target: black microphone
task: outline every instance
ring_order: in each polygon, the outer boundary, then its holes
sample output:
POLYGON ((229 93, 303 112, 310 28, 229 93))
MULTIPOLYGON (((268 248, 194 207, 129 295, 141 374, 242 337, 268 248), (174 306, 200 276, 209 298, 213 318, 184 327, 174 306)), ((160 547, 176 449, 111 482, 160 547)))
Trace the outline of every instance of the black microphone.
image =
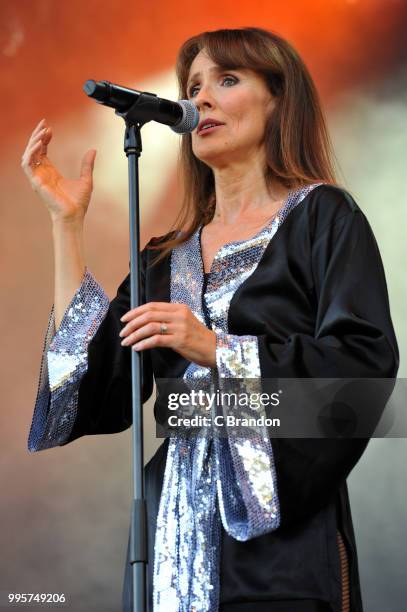
POLYGON ((180 134, 191 132, 197 127, 199 120, 199 113, 195 105, 190 100, 182 100, 175 102, 166 99, 160 98, 155 94, 148 92, 141 92, 104 81, 87 80, 82 88, 88 96, 93 98, 99 103, 114 108, 118 114, 125 113, 132 107, 136 110, 138 122, 146 122, 152 120, 170 126, 173 131, 180 134))

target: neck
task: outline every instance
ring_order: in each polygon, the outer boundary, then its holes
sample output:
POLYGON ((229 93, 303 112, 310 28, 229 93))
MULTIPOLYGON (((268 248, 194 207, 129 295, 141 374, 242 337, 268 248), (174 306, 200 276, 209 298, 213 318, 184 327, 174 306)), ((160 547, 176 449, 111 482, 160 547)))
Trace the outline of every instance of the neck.
POLYGON ((237 164, 221 168, 214 168, 216 207, 213 222, 226 225, 232 225, 239 221, 273 214, 278 211, 289 191, 276 181, 271 185, 267 185, 264 175, 263 163, 253 163, 251 160, 250 164, 237 164))

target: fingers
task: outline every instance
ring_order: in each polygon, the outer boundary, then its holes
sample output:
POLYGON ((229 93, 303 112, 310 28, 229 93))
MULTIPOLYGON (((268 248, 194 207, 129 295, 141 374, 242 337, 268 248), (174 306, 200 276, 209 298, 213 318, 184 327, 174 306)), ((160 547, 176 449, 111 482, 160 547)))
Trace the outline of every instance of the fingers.
POLYGON ((27 147, 29 147, 36 143, 37 141, 42 140, 45 146, 48 144, 52 137, 52 131, 50 127, 45 125, 45 120, 41 121, 33 132, 28 142, 27 147))
POLYGON ((187 323, 188 319, 188 313, 191 314, 189 308, 184 304, 160 302, 150 302, 134 309, 128 312, 119 320, 123 321, 123 318, 128 321, 119 334, 123 339, 121 343, 122 346, 131 346, 135 350, 164 346, 173 348, 185 339, 186 334, 194 328, 195 324, 194 318, 187 323), (127 315, 134 313, 131 320, 127 319, 127 315), (165 331, 162 332, 161 324, 165 323, 165 331))
POLYGON ((160 326, 161 322, 164 322, 168 324, 175 321, 176 317, 176 313, 169 311, 158 311, 154 310, 156 311, 147 312, 133 319, 126 324, 123 328, 119 334, 120 337, 124 337, 134 330, 143 326, 154 323, 160 326))
POLYGON ((50 127, 44 127, 36 136, 31 144, 36 144, 37 142, 41 142, 40 155, 42 157, 47 156, 48 145, 52 137, 52 131, 50 127))
POLYGON ((158 348, 169 348, 176 351, 185 358, 205 367, 216 367, 215 351, 216 347, 216 333, 207 329, 193 314, 185 304, 160 302, 149 302, 128 312, 124 317, 134 312, 138 313, 128 322, 119 334, 123 338, 121 345, 136 351, 158 348), (166 323, 163 330, 162 323, 166 323), (208 333, 210 337, 210 342, 208 342, 208 333))
POLYGON ((172 348, 171 344, 172 344, 170 337, 166 335, 168 334, 163 335, 158 334, 145 338, 144 338, 133 344, 131 348, 136 351, 160 347, 172 348))
POLYGON ((43 133, 41 137, 42 142, 45 149, 44 154, 46 154, 46 149, 49 143, 52 138, 52 129, 51 127, 47 127, 43 133))
POLYGON ((81 178, 86 178, 91 180, 92 178, 93 171, 96 154, 96 150, 92 149, 86 152, 82 160, 80 174, 81 178))
POLYGON ((47 146, 52 137, 52 133, 51 128, 45 126, 45 120, 42 120, 37 126, 33 132, 29 140, 26 148, 23 154, 21 164, 26 174, 31 177, 32 176, 32 172, 35 168, 38 162, 40 162, 47 152, 47 146))
POLYGON ((167 316, 175 310, 183 310, 188 311, 189 309, 186 305, 182 304, 173 303, 165 302, 149 302, 130 310, 123 315, 120 319, 123 323, 124 322, 128 321, 135 317, 140 315, 147 311, 160 310, 166 312, 167 316))
MULTIPOLYGON (((136 343, 150 339, 154 336, 168 336, 171 332, 167 323, 166 326, 166 331, 164 335, 161 331, 161 322, 151 322, 131 333, 125 338, 121 342, 121 346, 127 346, 132 345, 136 343)), ((159 338, 155 338, 154 342, 160 341, 159 338)))
POLYGON ((30 139, 30 140, 36 136, 40 130, 42 130, 45 126, 46 128, 46 120, 44 119, 42 119, 37 125, 33 131, 31 136, 30 139))
POLYGON ((36 160, 36 155, 41 149, 42 144, 41 141, 37 141, 33 146, 27 148, 23 155, 21 165, 25 173, 31 177, 33 168, 35 168, 36 160))

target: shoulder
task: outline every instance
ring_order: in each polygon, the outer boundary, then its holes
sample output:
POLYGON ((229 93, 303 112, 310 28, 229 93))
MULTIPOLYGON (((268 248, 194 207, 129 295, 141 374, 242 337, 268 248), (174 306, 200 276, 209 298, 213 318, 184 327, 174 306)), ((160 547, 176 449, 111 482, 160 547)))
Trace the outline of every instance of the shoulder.
POLYGON ((177 235, 177 230, 173 230, 159 236, 154 236, 149 239, 142 250, 142 255, 145 257, 154 257, 158 255, 161 250, 161 246, 169 240, 174 239, 177 235))
POLYGON ((177 232, 176 230, 172 230, 160 236, 155 236, 151 237, 149 241, 146 243, 146 247, 156 247, 165 242, 168 240, 172 239, 176 236, 177 232))
POLYGON ((303 212, 312 235, 316 237, 335 223, 347 217, 349 220, 359 215, 364 216, 363 212, 349 191, 342 187, 336 185, 326 184, 316 186, 304 200, 303 212))
POLYGON ((168 265, 172 248, 163 257, 161 254, 164 250, 168 241, 173 239, 177 236, 178 230, 171 230, 165 234, 151 237, 142 250, 141 255, 143 265, 148 269, 153 266, 161 264, 161 267, 168 265))

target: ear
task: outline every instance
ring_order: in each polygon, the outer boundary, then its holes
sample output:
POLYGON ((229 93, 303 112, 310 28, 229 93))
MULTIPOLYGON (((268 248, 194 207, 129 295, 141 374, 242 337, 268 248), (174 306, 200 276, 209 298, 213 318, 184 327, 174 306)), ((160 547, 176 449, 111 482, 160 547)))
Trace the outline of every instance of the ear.
POLYGON ((274 96, 269 92, 268 96, 266 100, 266 111, 268 115, 273 111, 277 103, 277 98, 274 96))

